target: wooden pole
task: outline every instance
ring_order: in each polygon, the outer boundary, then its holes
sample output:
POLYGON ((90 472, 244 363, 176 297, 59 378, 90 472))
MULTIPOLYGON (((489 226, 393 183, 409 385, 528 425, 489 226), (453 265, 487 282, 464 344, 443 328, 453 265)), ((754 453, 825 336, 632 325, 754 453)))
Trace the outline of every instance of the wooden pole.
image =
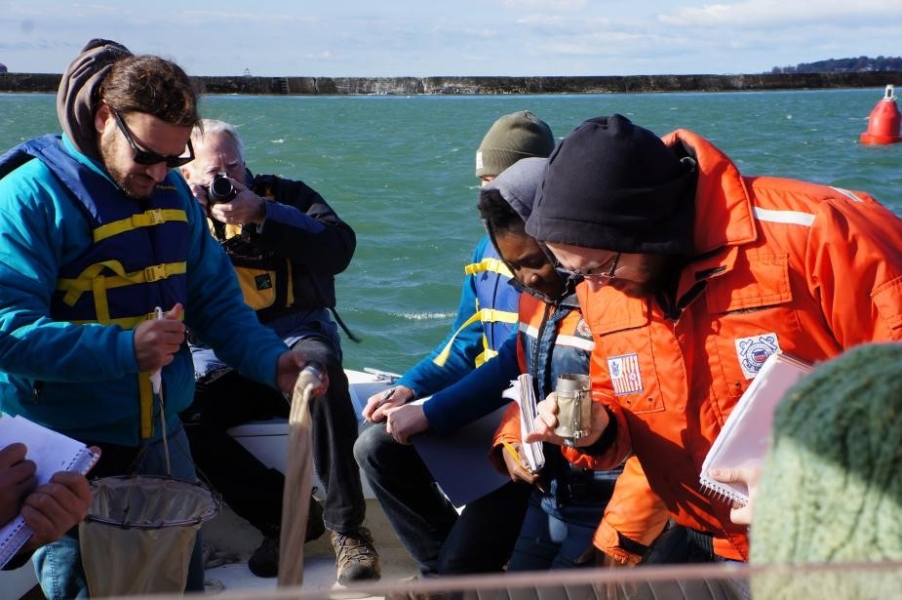
POLYGON ((305 540, 313 478, 311 418, 309 406, 313 390, 322 383, 321 371, 313 365, 309 365, 300 372, 293 392, 289 418, 289 429, 280 539, 280 555, 278 577, 278 588, 303 585, 304 544, 305 540))

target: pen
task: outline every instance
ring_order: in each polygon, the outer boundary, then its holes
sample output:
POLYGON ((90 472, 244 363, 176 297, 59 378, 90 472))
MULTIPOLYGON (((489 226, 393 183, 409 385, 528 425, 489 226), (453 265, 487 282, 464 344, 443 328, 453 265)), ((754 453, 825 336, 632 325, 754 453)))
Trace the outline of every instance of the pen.
POLYGON ((394 394, 397 388, 395 387, 387 389, 376 405, 374 410, 379 408, 389 400, 394 394))
MULTIPOLYGON (((531 472, 533 471, 526 467, 523 463, 520 458, 519 453, 515 447, 510 443, 506 441, 502 441, 505 450, 509 452, 514 458, 519 466, 531 472)), ((533 484, 542 494, 547 494, 547 493, 543 486, 537 482, 533 484)))
POLYGON ((510 443, 506 441, 502 442, 505 450, 509 452, 513 457, 519 466, 525 469, 527 469, 523 463, 520 458, 519 454, 516 448, 510 443))

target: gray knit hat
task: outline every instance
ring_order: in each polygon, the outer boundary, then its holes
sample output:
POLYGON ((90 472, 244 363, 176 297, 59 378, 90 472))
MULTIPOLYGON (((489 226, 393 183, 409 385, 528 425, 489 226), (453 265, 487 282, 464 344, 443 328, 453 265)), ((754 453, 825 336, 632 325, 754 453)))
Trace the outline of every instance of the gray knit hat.
POLYGON ((554 148, 555 142, 551 128, 531 111, 525 110, 505 115, 496 120, 485 135, 476 153, 476 168, 475 173, 477 177, 496 176, 522 158, 533 157, 548 157, 554 148))

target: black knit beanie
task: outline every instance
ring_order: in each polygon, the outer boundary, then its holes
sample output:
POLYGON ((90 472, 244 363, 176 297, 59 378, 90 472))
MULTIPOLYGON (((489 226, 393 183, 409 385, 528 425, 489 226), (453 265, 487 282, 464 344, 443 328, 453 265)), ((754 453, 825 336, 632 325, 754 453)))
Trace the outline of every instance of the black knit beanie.
POLYGON ((541 241, 630 253, 691 254, 694 216, 694 160, 682 161, 651 131, 635 125, 625 117, 615 114, 609 117, 597 117, 584 122, 562 140, 550 157, 543 182, 537 194, 533 212, 527 223, 526 232, 541 241))

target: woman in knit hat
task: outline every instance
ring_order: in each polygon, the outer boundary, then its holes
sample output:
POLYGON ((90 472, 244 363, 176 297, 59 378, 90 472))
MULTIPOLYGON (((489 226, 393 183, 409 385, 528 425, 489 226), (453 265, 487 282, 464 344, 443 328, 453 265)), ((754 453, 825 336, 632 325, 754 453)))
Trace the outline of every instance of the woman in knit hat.
MULTIPOLYGON (((372 395, 362 413, 366 419, 381 424, 362 431, 355 446, 355 456, 395 531, 416 562, 423 576, 500 571, 510 557, 531 488, 512 482, 468 505, 460 515, 438 488, 416 451, 409 445, 409 437, 430 427, 448 434, 464 424, 459 413, 454 423, 429 413, 429 409, 419 405, 403 406, 415 399, 436 394, 495 357, 517 321, 518 290, 509 284, 513 276, 504 264, 487 235, 478 242, 471 263, 466 266, 458 314, 446 339, 429 355, 405 373, 388 394, 372 395)), ((487 132, 476 154, 476 176, 485 184, 521 158, 547 156, 555 146, 551 128, 530 111, 520 111, 498 118, 487 132)), ((493 409, 509 402, 497 395, 480 398, 493 409)))

